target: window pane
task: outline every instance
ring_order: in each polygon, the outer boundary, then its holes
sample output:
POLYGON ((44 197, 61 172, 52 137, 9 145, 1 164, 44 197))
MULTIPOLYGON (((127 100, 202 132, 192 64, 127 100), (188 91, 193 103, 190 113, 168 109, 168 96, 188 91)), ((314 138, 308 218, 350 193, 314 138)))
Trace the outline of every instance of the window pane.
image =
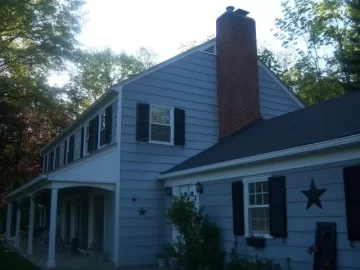
POLYGON ((254 183, 256 184, 256 193, 261 193, 262 191, 262 182, 258 182, 254 183))
POLYGON ((265 220, 266 219, 259 219, 259 231, 263 232, 266 231, 265 220))
POLYGON ((256 194, 256 205, 259 205, 263 204, 262 199, 262 194, 256 194))
POLYGON ((156 141, 166 142, 170 142, 170 126, 166 126, 153 124, 151 126, 151 140, 156 141))
POLYGON ((268 181, 264 181, 263 184, 263 192, 268 192, 268 181))
POLYGON ((269 208, 267 207, 262 209, 264 209, 264 217, 268 219, 269 217, 269 208))
POLYGON ((269 204, 269 194, 268 193, 264 193, 263 196, 263 204, 269 204))
POLYGON ((255 205, 255 195, 249 195, 249 204, 251 205, 255 205))
POLYGON ((249 211, 250 219, 257 219, 258 217, 258 208, 250 208, 249 211))
POLYGON ((258 221, 256 220, 252 220, 251 223, 250 233, 256 233, 259 229, 258 225, 258 221))
POLYGON ((160 108, 152 107, 151 110, 151 119, 152 123, 156 123, 161 124, 170 125, 170 109, 160 108))
POLYGON ((249 183, 249 193, 255 193, 255 183, 249 183))

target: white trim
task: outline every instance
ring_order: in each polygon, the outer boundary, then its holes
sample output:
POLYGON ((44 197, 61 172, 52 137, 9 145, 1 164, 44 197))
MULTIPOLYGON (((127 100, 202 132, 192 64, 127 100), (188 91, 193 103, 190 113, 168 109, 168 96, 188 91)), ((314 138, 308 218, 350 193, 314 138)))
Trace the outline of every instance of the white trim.
POLYGON ((113 260, 116 267, 120 266, 120 229, 119 231, 120 225, 120 198, 121 184, 120 186, 121 178, 120 180, 121 172, 121 150, 122 116, 122 106, 123 88, 121 84, 116 90, 118 93, 117 119, 117 132, 116 136, 117 146, 118 171, 117 180, 115 183, 115 190, 113 194, 113 201, 114 205, 113 209, 114 221, 114 232, 113 253, 113 260))
POLYGON ((277 158, 293 156, 299 154, 303 154, 332 148, 360 142, 360 134, 345 137, 321 142, 282 150, 267 153, 233 160, 212 164, 208 165, 170 173, 163 174, 156 177, 159 179, 167 179, 194 174, 197 174, 214 170, 230 168, 230 167, 250 164, 253 163, 272 159, 277 158))
POLYGON ((300 108, 304 108, 305 107, 304 105, 289 88, 273 73, 261 60, 258 60, 258 66, 262 67, 265 71, 272 79, 276 81, 279 86, 297 103, 300 107, 300 108))
MULTIPOLYGON (((267 175, 262 175, 253 177, 249 177, 245 178, 242 180, 243 184, 243 188, 244 208, 244 219, 245 237, 246 237, 250 236, 249 229, 249 198, 248 200, 249 196, 248 184, 251 183, 268 181, 268 179, 271 175, 269 174, 265 174, 267 175)), ((270 236, 270 232, 269 234, 254 234, 252 235, 259 236, 263 236, 263 237, 268 239, 272 239, 272 236, 270 236)))
MULTIPOLYGON (((106 146, 108 144, 104 143, 103 145, 100 145, 101 141, 100 134, 101 136, 101 131, 106 129, 104 128, 103 130, 101 127, 102 115, 105 115, 105 108, 103 108, 99 111, 98 116, 98 135, 97 139, 98 137, 97 146, 98 144, 97 150, 98 150, 106 146)), ((105 119, 104 121, 106 121, 105 119)))
POLYGON ((88 145, 89 129, 89 120, 87 120, 83 126, 84 128, 84 133, 83 150, 83 157, 84 157, 90 154, 89 152, 88 154, 88 145))
POLYGON ((174 145, 174 108, 172 107, 154 104, 150 104, 149 107, 149 143, 159 144, 168 145, 174 145), (152 109, 155 108, 156 108, 169 110, 170 114, 170 123, 169 125, 154 123, 154 124, 168 126, 170 127, 170 142, 166 142, 162 141, 151 140, 151 136, 152 120, 151 122, 152 115, 151 117, 152 109))

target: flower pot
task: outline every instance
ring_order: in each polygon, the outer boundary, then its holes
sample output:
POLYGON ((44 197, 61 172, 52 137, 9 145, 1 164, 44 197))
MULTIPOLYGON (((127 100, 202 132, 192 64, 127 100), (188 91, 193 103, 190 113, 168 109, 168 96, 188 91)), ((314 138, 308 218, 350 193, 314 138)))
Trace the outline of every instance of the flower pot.
POLYGON ((158 258, 158 264, 159 268, 163 268, 166 267, 167 263, 167 262, 166 258, 158 258))
POLYGON ((258 248, 264 248, 265 246, 266 239, 261 237, 248 237, 247 239, 246 237, 247 246, 250 246, 258 248))

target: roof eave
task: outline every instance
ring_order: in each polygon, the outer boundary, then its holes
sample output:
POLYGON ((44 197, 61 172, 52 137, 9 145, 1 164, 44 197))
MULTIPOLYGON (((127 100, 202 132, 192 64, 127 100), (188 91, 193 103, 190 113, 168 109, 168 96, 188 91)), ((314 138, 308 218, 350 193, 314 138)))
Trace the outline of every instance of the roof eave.
POLYGON ((235 166, 243 165, 247 165, 252 163, 264 161, 272 159, 277 158, 287 157, 300 154, 304 154, 313 152, 332 148, 356 143, 360 143, 360 134, 355 134, 357 135, 353 135, 326 141, 296 147, 272 152, 242 158, 208 165, 184 170, 161 174, 156 178, 161 179, 169 179, 212 171, 224 169, 235 166))

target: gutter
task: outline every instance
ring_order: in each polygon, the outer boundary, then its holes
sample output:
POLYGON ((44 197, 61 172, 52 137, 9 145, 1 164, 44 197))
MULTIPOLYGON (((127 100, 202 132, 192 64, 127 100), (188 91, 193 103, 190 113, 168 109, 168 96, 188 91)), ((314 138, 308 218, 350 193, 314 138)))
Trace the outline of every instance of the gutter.
POLYGON ((331 140, 325 141, 287 149, 252 156, 209 165, 178 171, 162 174, 157 177, 157 179, 168 179, 202 173, 216 170, 225 169, 235 166, 247 165, 253 163, 269 160, 270 159, 286 157, 302 154, 309 153, 317 151, 351 144, 360 142, 360 134, 358 134, 331 140))

